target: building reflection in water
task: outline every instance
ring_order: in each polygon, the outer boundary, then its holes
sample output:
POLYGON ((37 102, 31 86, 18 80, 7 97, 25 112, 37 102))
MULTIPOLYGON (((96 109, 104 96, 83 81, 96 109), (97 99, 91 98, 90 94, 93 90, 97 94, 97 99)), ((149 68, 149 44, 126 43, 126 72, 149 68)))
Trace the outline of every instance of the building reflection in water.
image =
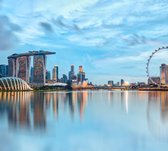
POLYGON ((1 92, 0 95, 0 117, 4 116, 8 117, 8 124, 10 128, 14 128, 39 129, 43 130, 46 129, 47 123, 47 110, 52 110, 53 114, 56 119, 58 119, 59 115, 59 106, 62 105, 65 107, 68 106, 68 109, 72 118, 74 117, 74 113, 77 112, 77 108, 79 111, 79 115, 82 120, 86 104, 88 97, 88 91, 80 91, 82 92, 57 93, 53 93, 33 92, 1 92))
POLYGON ((3 107, 1 106, 2 108, 5 107, 7 112, 9 125, 11 127, 22 127, 29 128, 30 126, 30 118, 29 109, 30 95, 25 94, 27 93, 20 92, 16 93, 12 92, 13 93, 4 93, 0 95, 0 100, 1 100, 0 104, 2 105, 3 103, 3 107))
POLYGON ((44 100, 45 96, 44 97, 44 93, 35 93, 32 95, 31 102, 33 107, 32 111, 33 109, 34 119, 33 117, 34 121, 34 128, 41 129, 45 128, 43 129, 45 129, 46 125, 46 113, 45 108, 49 107, 47 106, 48 104, 48 99, 46 96, 46 100, 44 100), (45 104, 46 102, 46 106, 45 104))
POLYGON ((87 91, 85 91, 77 93, 77 100, 80 114, 80 117, 82 120, 83 116, 83 115, 87 101, 88 93, 87 91))
POLYGON ((150 129, 152 133, 152 134, 161 139, 165 139, 168 140, 168 92, 163 91, 161 92, 157 91, 159 92, 149 92, 148 95, 148 101, 147 114, 148 124, 150 129), (157 121, 156 119, 157 117, 157 121), (159 119, 161 120, 158 120, 159 119))
POLYGON ((121 94, 120 98, 121 102, 121 107, 124 108, 125 111, 128 115, 129 108, 128 104, 129 106, 128 94, 129 96, 128 91, 121 91, 121 92, 120 96, 121 94))
MULTIPOLYGON (((97 92, 81 91, 76 91, 72 92, 54 92, 50 93, 36 92, 0 92, 0 120, 7 118, 8 124, 10 128, 15 128, 19 129, 20 128, 24 129, 45 130, 47 126, 47 119, 50 115, 56 119, 63 118, 66 112, 71 118, 77 120, 73 117, 79 116, 81 120, 84 118, 85 109, 87 104, 88 98, 93 101, 92 97, 97 98, 97 92)), ((160 138, 164 138, 168 139, 168 92, 141 92, 131 93, 126 91, 116 92, 108 92, 100 91, 105 98, 108 98, 104 101, 113 102, 114 109, 116 105, 121 105, 121 109, 130 114, 129 109, 133 103, 144 101, 143 107, 147 107, 147 120, 148 126, 150 130, 153 135, 160 138)), ((105 99, 99 99, 104 100, 105 99)))
POLYGON ((59 108, 58 103, 58 94, 57 93, 53 93, 49 95, 53 96, 52 97, 53 103, 53 110, 54 116, 57 120, 58 118, 58 106, 59 108))
POLYGON ((113 94, 113 92, 112 91, 108 91, 108 103, 111 104, 112 104, 113 94))

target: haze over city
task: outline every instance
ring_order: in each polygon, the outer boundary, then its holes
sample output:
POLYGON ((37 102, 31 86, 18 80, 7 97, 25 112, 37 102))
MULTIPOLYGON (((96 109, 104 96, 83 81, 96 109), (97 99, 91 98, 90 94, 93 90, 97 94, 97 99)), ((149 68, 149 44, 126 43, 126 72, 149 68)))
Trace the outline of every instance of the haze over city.
MULTIPOLYGON (((74 64, 76 73, 78 70, 79 65, 82 65, 87 74, 88 79, 94 83, 101 84, 107 83, 108 80, 118 81, 122 78, 129 82, 146 81, 146 76, 145 69, 147 60, 153 50, 167 44, 168 31, 167 28, 168 6, 167 1, 155 0, 142 0, 138 1, 124 0, 117 1, 107 0, 81 0, 83 1, 76 0, 68 1, 64 0, 60 1, 50 0, 47 3, 42 1, 36 0, 24 1, 0 0, 0 41, 1 39, 0 49, 1 53, 0 58, 1 64, 7 64, 7 57, 14 53, 21 53, 33 50, 48 50, 56 52, 56 55, 53 55, 48 58, 47 69, 52 70, 54 65, 59 65, 59 75, 67 74, 70 69, 70 65, 74 64)), ((155 69, 159 69, 159 64, 164 63, 166 51, 157 59, 161 59, 161 60, 155 69)))

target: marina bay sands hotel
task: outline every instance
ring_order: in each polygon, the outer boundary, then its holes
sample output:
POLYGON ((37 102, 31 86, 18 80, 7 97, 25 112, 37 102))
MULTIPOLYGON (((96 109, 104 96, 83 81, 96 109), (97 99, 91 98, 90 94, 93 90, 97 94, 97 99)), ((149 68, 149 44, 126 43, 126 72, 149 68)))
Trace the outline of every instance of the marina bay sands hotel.
POLYGON ((16 77, 20 78, 28 83, 30 83, 30 70, 31 60, 31 56, 33 56, 33 79, 32 84, 35 84, 44 85, 46 81, 46 55, 50 55, 55 54, 55 52, 45 51, 41 50, 39 51, 29 51, 28 53, 14 54, 8 57, 8 73, 10 77, 16 77))

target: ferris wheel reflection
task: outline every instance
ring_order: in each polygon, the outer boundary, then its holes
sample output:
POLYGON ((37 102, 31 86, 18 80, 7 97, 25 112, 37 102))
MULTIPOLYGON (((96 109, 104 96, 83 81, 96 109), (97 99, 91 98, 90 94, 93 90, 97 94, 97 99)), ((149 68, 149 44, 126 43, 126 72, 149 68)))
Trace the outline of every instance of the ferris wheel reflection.
POLYGON ((161 91, 158 91, 154 92, 149 92, 148 95, 148 102, 147 113, 147 117, 148 123, 150 130, 155 137, 160 138, 158 139, 168 140, 168 92, 164 91, 160 92, 161 91))

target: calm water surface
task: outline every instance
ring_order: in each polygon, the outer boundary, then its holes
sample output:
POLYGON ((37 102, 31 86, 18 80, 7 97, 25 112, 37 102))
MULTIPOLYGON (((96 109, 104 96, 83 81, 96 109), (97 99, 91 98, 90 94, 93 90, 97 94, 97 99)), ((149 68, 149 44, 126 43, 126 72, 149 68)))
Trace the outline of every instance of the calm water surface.
POLYGON ((168 92, 149 92, 127 91, 106 91, 100 90, 98 91, 53 92, 16 92, 0 93, 0 151, 168 151, 168 92))

